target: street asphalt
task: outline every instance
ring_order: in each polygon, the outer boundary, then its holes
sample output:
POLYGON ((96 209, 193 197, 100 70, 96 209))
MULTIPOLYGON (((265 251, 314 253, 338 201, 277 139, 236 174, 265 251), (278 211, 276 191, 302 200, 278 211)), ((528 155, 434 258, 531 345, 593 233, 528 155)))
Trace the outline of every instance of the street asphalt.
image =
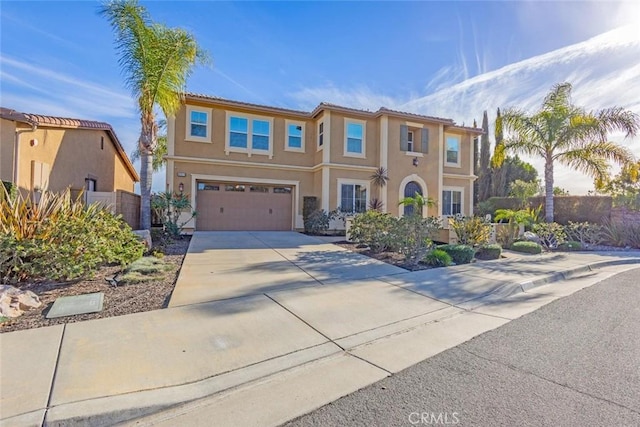
POLYGON ((555 301, 533 312, 354 393, 290 422, 285 426, 400 426, 423 425, 500 426, 640 426, 640 279, 640 269, 633 269, 617 275, 567 297, 555 301))

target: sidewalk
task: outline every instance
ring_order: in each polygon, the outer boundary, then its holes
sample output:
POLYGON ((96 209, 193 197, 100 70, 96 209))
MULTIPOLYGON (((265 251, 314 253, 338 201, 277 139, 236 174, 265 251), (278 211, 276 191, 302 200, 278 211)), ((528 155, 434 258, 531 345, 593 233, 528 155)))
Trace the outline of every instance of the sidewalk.
POLYGON ((414 272, 387 268, 362 257, 303 239, 290 248, 280 235, 259 235, 254 248, 260 256, 242 261, 227 248, 216 248, 229 254, 225 260, 201 239, 194 240, 169 309, 10 333, 1 334, 0 425, 111 425, 141 417, 134 425, 277 425, 363 387, 505 323, 616 272, 631 268, 640 261, 640 253, 581 253, 523 256, 462 266, 414 272), (201 284, 212 276, 223 284, 212 291, 201 284), (243 273, 236 263, 253 262, 253 266, 243 273))

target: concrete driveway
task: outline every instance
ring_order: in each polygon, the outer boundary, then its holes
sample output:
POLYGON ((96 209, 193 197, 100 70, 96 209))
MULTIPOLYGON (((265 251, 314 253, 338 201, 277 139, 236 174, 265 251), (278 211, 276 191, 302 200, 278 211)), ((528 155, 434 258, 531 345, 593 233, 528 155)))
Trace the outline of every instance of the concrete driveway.
POLYGON ((321 286, 322 284, 341 283, 345 281, 373 277, 398 275, 407 271, 390 265, 346 250, 340 247, 306 235, 294 232, 195 232, 169 305, 173 307, 190 304, 261 294, 290 289, 321 286))

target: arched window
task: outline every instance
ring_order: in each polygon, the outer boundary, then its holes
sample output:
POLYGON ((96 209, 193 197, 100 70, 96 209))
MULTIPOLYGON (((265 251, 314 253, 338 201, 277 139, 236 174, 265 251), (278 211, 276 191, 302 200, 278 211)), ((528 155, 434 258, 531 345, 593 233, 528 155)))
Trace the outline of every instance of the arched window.
MULTIPOLYGON (((407 183, 404 190, 404 197, 413 197, 417 194, 423 195, 422 189, 420 185, 414 181, 410 181, 412 182, 407 183)), ((407 216, 414 214, 414 207, 410 205, 404 205, 404 215, 407 216)))

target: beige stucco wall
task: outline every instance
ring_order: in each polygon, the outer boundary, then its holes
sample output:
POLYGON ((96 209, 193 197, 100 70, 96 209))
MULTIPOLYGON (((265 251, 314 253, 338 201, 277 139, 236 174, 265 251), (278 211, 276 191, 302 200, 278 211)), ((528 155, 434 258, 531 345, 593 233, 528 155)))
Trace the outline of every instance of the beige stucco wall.
POLYGON ((306 166, 311 167, 314 163, 314 158, 307 153, 314 153, 316 149, 314 126, 314 121, 302 119, 295 116, 288 116, 275 114, 271 115, 239 108, 228 108, 224 109, 210 104, 193 102, 188 105, 197 108, 212 109, 211 128, 211 138, 210 142, 193 141, 186 138, 187 122, 187 109, 184 105, 175 117, 175 156, 195 158, 218 159, 244 162, 306 166), (231 151, 227 153, 225 148, 228 122, 227 117, 227 112, 260 117, 267 119, 272 119, 272 154, 271 159, 268 155, 255 153, 251 154, 231 151), (305 152, 285 151, 286 137, 286 118, 304 124, 305 152))
POLYGON ((330 158, 332 163, 345 164, 360 166, 376 166, 379 162, 379 127, 378 120, 374 118, 369 118, 353 114, 348 115, 341 112, 331 111, 331 154, 330 158), (365 132, 364 138, 365 152, 365 158, 350 156, 345 156, 345 142, 346 120, 352 120, 355 122, 364 122, 365 132))
MULTIPOLYGON (((404 196, 405 183, 414 174, 423 180, 427 187, 422 189, 423 195, 440 200, 439 177, 440 158, 438 154, 438 148, 441 143, 438 136, 439 126, 431 124, 424 123, 423 127, 429 130, 429 140, 428 153, 421 153, 417 154, 401 151, 400 140, 400 126, 408 122, 400 118, 390 117, 388 126, 389 132, 388 141, 388 169, 389 181, 386 187, 387 195, 387 211, 394 215, 400 215, 401 210, 399 203, 404 196), (413 166, 413 158, 418 158, 418 166, 413 166)), ((437 215, 437 208, 429 208, 427 215, 437 215)), ((415 143, 421 143, 418 139, 415 143)))
POLYGON ((35 131, 28 130, 20 134, 18 177, 17 183, 22 190, 30 190, 32 186, 32 161, 49 164, 49 172, 48 189, 54 191, 61 191, 69 187, 77 190, 85 187, 85 179, 89 178, 96 179, 97 183, 96 191, 110 192, 119 189, 133 192, 134 186, 134 181, 117 152, 107 133, 101 130, 73 129, 61 129, 40 127, 35 131), (33 140, 38 140, 37 145, 29 144, 33 140), (104 138, 104 142, 101 149, 101 138, 104 138))
POLYGON ((0 180, 5 181, 13 181, 13 153, 15 138, 15 122, 3 119, 0 119, 0 180))

